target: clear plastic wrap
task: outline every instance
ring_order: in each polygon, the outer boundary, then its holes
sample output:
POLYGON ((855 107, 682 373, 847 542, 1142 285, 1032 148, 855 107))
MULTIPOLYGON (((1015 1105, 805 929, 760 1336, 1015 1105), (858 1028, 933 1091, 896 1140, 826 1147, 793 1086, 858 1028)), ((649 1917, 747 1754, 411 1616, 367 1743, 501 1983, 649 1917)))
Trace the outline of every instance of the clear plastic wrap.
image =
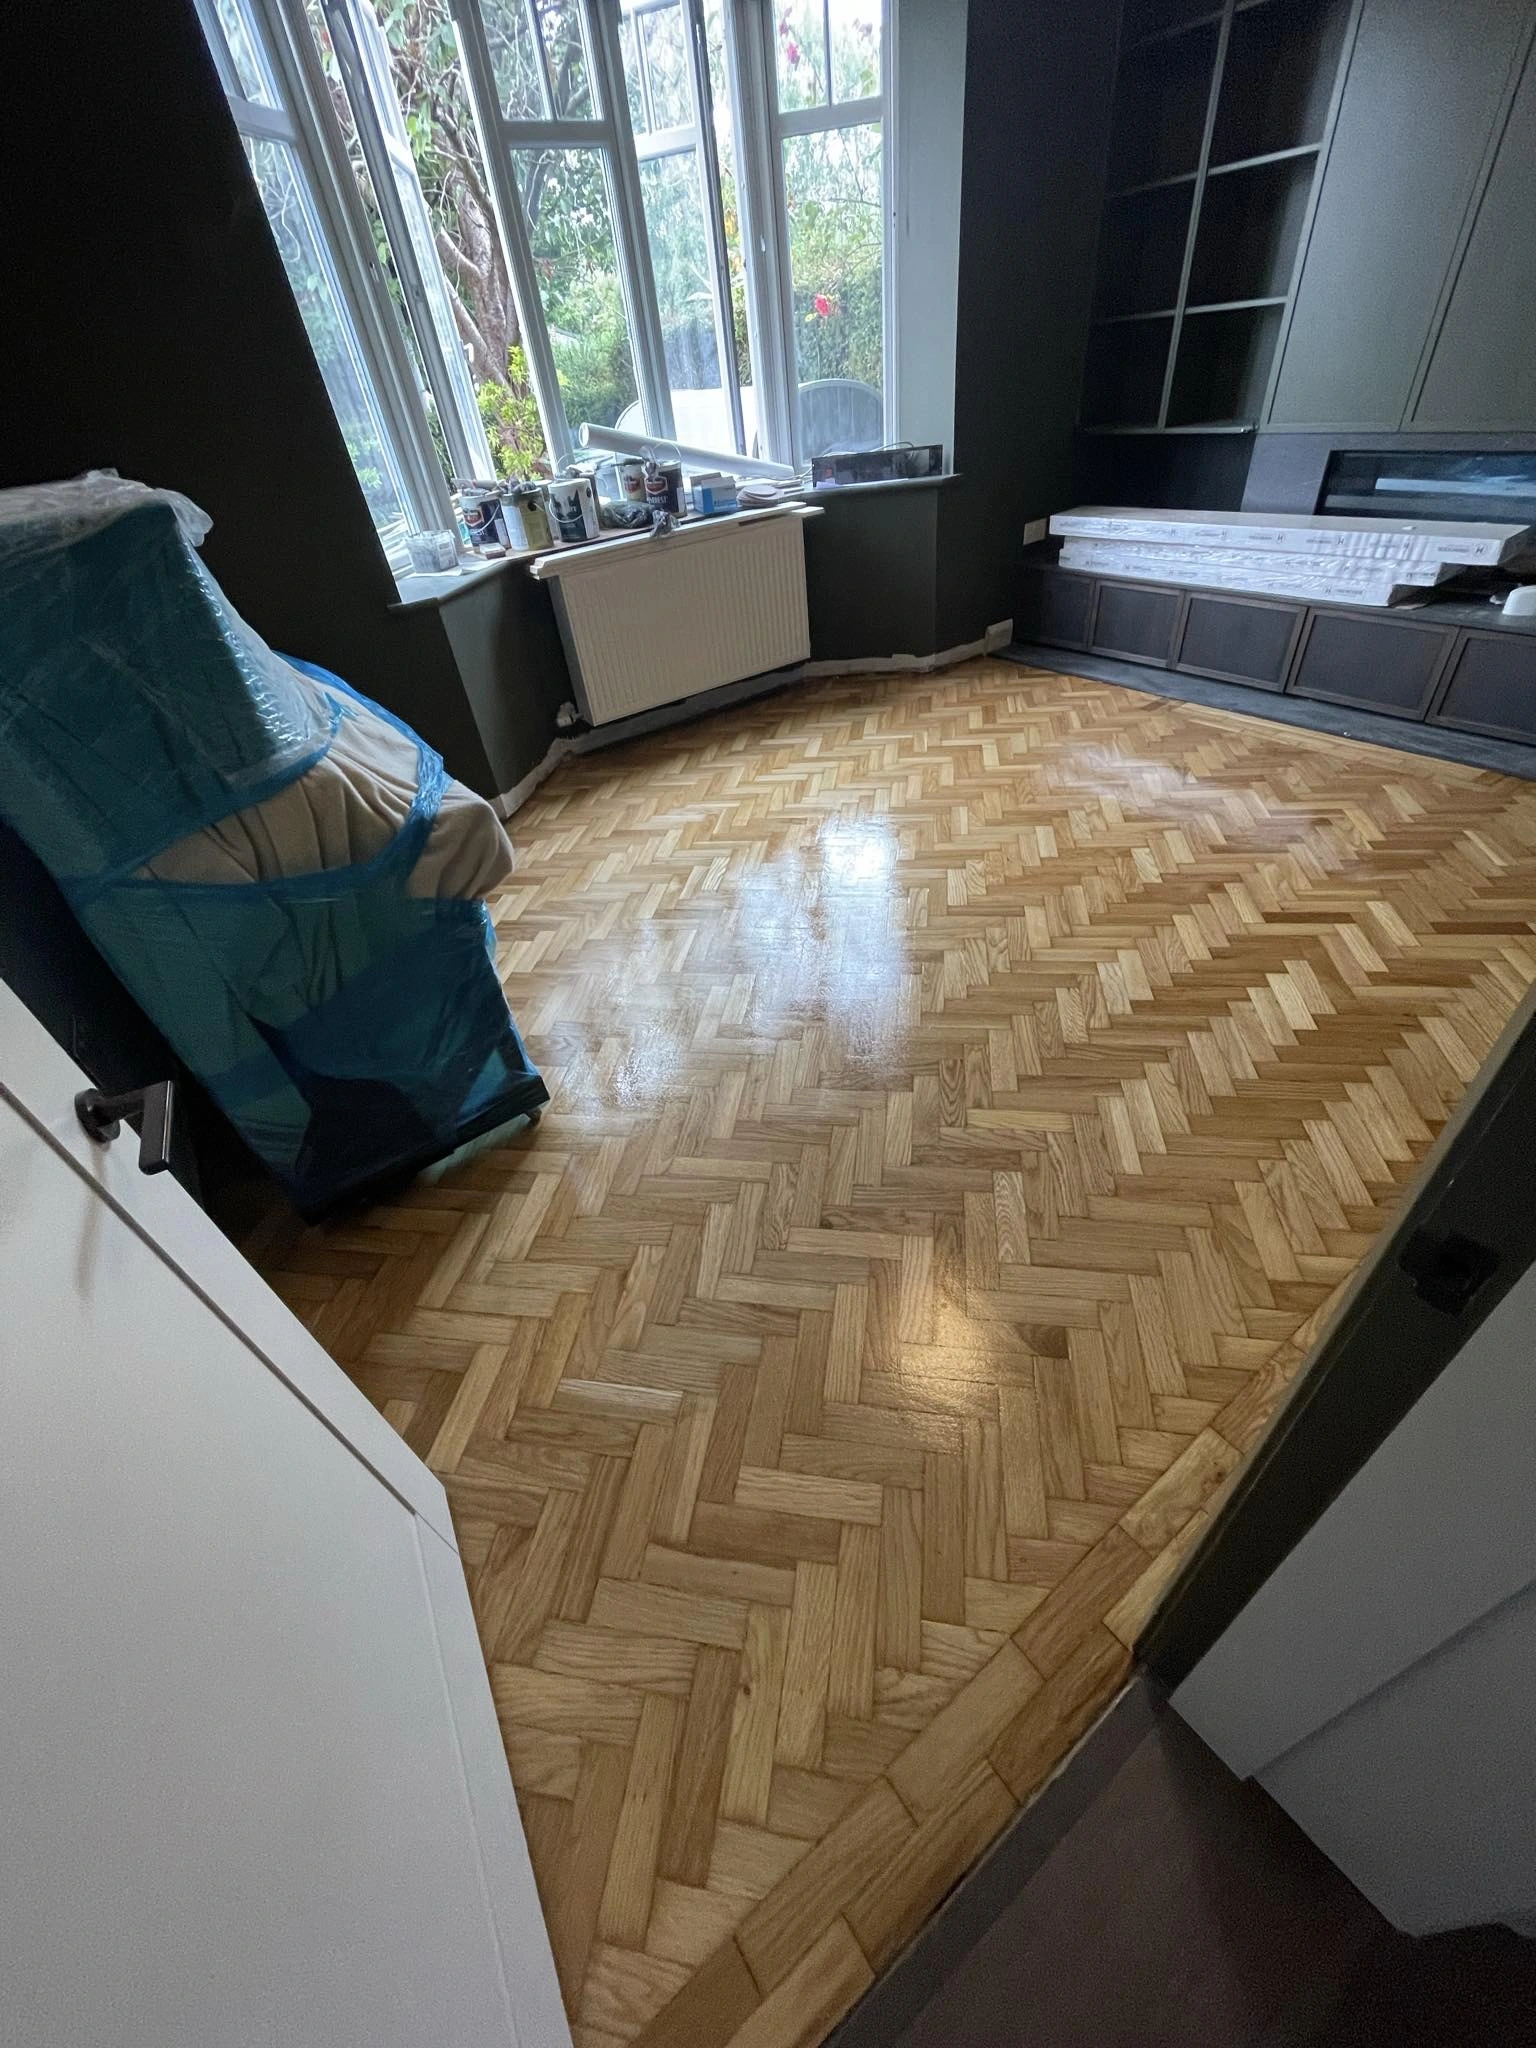
POLYGON ((188 499, 102 474, 0 495, 0 810, 51 871, 98 949, 301 1207, 316 1211, 378 1176, 441 1155, 470 1134, 548 1099, 517 1038, 494 970, 491 926, 479 892, 505 873, 511 853, 489 807, 446 777, 440 757, 400 722, 324 670, 273 653, 232 608, 194 551, 209 522, 188 499))

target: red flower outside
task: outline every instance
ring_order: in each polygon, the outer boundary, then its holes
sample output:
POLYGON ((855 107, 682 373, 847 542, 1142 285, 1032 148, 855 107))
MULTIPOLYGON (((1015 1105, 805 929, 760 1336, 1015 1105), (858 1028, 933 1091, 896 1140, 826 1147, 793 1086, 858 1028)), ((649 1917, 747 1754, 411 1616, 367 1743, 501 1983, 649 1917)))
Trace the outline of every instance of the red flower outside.
POLYGON ((830 299, 824 294, 816 294, 813 299, 813 304, 816 314, 823 318, 829 317, 832 311, 832 305, 830 299))

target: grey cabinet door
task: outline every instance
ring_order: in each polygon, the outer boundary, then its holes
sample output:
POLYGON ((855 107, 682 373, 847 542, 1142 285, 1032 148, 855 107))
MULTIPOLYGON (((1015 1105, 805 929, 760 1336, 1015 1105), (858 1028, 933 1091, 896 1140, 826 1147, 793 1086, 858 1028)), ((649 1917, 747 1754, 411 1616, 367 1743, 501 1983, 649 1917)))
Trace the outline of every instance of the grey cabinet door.
POLYGON ((1167 667, 1182 603, 1178 590, 1105 582, 1100 583, 1091 644, 1098 651, 1167 667))
POLYGON ((1531 13, 1531 0, 1365 0, 1322 181, 1271 412, 1273 424, 1397 428, 1403 422, 1444 282, 1450 269, 1531 13))
POLYGON ((1536 139, 1536 57, 1529 57, 1414 414, 1414 426, 1428 428, 1530 429, 1536 422, 1536 139))
POLYGON ((1381 615, 1314 609, 1306 629, 1288 691, 1299 696, 1312 697, 1417 720, 1425 716, 1455 636, 1445 627, 1395 622, 1381 615))
POLYGON ((1292 653, 1305 615, 1304 607, 1201 594, 1191 596, 1175 666, 1180 670, 1278 691, 1284 687, 1292 653))

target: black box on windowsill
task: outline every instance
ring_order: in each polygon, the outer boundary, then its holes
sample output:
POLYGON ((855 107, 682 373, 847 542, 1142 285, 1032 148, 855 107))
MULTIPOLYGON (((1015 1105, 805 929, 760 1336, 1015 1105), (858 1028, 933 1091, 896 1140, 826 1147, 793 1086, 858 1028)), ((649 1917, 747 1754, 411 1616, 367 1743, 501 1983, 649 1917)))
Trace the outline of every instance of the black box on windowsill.
POLYGON ((943 473, 943 449, 941 444, 904 444, 898 446, 856 451, 832 451, 812 457, 812 483, 815 488, 871 482, 935 477, 943 473))

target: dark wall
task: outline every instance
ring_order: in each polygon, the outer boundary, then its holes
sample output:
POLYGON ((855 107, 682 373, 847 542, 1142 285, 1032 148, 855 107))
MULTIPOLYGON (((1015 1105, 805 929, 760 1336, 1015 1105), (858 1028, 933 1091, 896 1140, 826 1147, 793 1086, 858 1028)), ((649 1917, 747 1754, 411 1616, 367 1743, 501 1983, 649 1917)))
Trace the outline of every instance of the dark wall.
POLYGON ((941 644, 935 637, 935 590, 938 506, 944 494, 960 487, 907 484, 886 490, 854 488, 842 496, 830 491, 821 501, 821 514, 804 525, 811 660, 853 660, 877 656, 933 654, 941 644))
POLYGON ((947 647, 980 637, 988 624, 1011 615, 1024 523, 1068 503, 1073 479, 1073 437, 1089 322, 1120 10, 1119 0, 969 0, 958 295, 954 463, 964 482, 940 497, 936 644, 947 647))
POLYGON ((70 7, 8 9, 5 39, 5 117, 0 123, 0 264, 7 282, 0 308, 0 486, 61 477, 98 465, 186 492, 213 517, 204 558, 237 606, 274 646, 327 664, 416 724, 464 779, 490 787, 488 760, 435 615, 390 613, 396 595, 189 0, 72 0, 70 7))
POLYGON ((490 780, 483 793, 497 795, 510 791, 542 760, 555 734, 558 709, 573 693, 547 584, 534 580, 521 564, 475 579, 438 608, 438 615, 490 765, 490 780))

